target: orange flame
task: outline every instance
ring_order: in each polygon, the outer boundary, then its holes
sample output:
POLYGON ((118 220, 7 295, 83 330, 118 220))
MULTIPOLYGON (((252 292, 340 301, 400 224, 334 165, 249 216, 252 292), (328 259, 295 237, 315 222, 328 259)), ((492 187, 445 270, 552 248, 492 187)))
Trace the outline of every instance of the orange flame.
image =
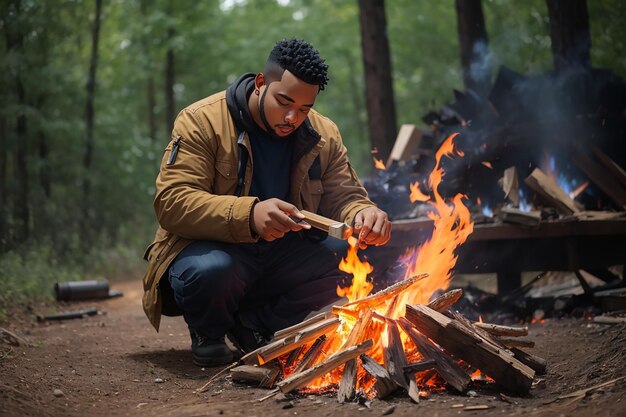
POLYGON ((381 159, 373 158, 375 168, 381 170, 386 170, 386 169, 385 165, 381 159))
POLYGON ((490 169, 493 169, 493 166, 491 162, 486 161, 482 161, 481 164, 490 169))
POLYGON ((368 295, 373 288, 373 284, 367 280, 367 275, 373 271, 373 266, 367 262, 361 262, 357 254, 358 248, 358 240, 353 237, 348 238, 349 248, 346 258, 342 259, 339 265, 340 270, 353 275, 352 285, 344 288, 337 286, 337 294, 341 297, 346 296, 350 302, 362 298, 368 295))
MULTIPOLYGON (((408 249, 401 259, 407 266, 405 280, 421 273, 429 273, 428 278, 416 281, 398 294, 376 304, 358 303, 337 310, 341 323, 336 332, 330 336, 325 345, 324 354, 315 361, 318 362, 344 348, 352 330, 356 327, 357 317, 363 317, 372 307, 374 313, 369 312, 371 319, 365 323, 360 340, 372 339, 374 346, 366 353, 380 363, 384 358, 383 348, 388 338, 387 319, 394 319, 405 315, 405 304, 427 303, 436 290, 448 288, 452 270, 458 257, 454 252, 459 245, 463 244, 473 230, 473 223, 470 219, 470 212, 462 201, 466 196, 459 194, 446 201, 437 190, 444 176, 444 170, 440 166, 442 157, 464 156, 462 152, 456 150, 453 141, 457 134, 453 134, 444 141, 435 155, 436 165, 429 177, 428 183, 430 195, 423 193, 419 188, 419 183, 411 184, 411 201, 427 201, 434 209, 428 216, 433 220, 433 232, 431 238, 418 247, 408 249)), ((350 237, 348 255, 339 263, 339 269, 353 275, 352 284, 346 288, 337 287, 337 294, 342 297, 347 297, 350 302, 363 299, 371 292, 373 285, 366 277, 374 270, 370 263, 361 261, 358 256, 358 241, 350 237)), ((321 390, 341 380, 343 367, 340 367, 307 385, 307 390, 321 390)), ((422 357, 412 342, 402 330, 400 336, 409 360, 415 361, 422 357)), ((368 392, 375 382, 360 366, 357 376, 357 387, 368 392)), ((434 385, 431 374, 425 373, 421 376, 415 375, 421 385, 434 385)))
POLYGON ((427 196, 429 195, 423 193, 419 188, 419 183, 417 180, 415 183, 411 183, 410 186, 411 193, 410 194, 410 200, 412 203, 418 201, 426 202, 426 201, 430 200, 430 196, 427 196))

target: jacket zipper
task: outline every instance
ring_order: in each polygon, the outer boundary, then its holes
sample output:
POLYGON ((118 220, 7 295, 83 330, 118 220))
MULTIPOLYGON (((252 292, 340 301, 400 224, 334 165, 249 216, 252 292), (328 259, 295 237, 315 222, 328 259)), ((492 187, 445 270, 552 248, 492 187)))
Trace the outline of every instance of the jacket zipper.
POLYGON ((181 135, 177 136, 173 142, 172 148, 167 162, 167 165, 172 165, 175 161, 179 149, 181 138, 182 140, 181 135))

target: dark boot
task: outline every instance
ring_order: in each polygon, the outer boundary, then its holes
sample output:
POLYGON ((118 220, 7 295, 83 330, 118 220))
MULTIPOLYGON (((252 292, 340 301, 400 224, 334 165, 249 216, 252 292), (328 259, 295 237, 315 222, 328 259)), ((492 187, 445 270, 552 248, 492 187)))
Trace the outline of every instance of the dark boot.
POLYGON ((227 333, 227 337, 233 344, 238 349, 245 354, 253 351, 269 343, 271 338, 263 332, 246 325, 240 319, 239 315, 235 315, 235 323, 227 333))
POLYGON ((203 367, 209 367, 233 363, 234 358, 233 352, 229 349, 224 340, 224 338, 214 339, 210 339, 201 335, 190 329, 192 344, 191 346, 193 361, 195 365, 203 367))

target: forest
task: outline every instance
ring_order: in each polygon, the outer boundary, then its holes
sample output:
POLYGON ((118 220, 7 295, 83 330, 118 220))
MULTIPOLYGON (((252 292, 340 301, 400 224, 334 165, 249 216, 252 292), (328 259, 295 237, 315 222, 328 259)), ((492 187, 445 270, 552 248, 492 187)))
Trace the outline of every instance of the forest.
MULTIPOLYGON (((49 297, 52 282, 93 277, 139 277, 144 267, 142 255, 155 230, 156 221, 152 208, 157 171, 177 112, 189 104, 222 89, 244 72, 260 72, 271 47, 282 38, 300 37, 314 44, 330 66, 330 84, 316 102, 316 109, 333 119, 340 128, 352 162, 363 178, 373 173, 372 149, 387 150, 373 139, 368 112, 360 17, 367 2, 354 0, 153 0, 2 0, 0 8, 0 183, 0 316, 6 305, 30 297, 49 297)), ((425 126, 422 117, 453 98, 453 91, 465 89, 455 0, 376 0, 385 19, 391 78, 389 107, 396 109, 391 131, 406 123, 425 126)), ((494 78, 500 64, 523 74, 536 74, 554 69, 547 1, 482 0, 488 45, 480 53, 487 79, 494 78)), ((626 3, 618 0, 588 0, 591 66, 608 69, 626 79, 626 3)))

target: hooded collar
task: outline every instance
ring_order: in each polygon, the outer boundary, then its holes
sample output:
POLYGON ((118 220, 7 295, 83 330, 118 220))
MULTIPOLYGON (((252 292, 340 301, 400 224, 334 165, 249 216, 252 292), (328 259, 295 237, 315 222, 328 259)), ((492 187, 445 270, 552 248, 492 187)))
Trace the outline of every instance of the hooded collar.
MULTIPOLYGON (((248 103, 248 98, 255 86, 254 82, 256 74, 252 73, 245 73, 232 83, 226 90, 226 100, 229 111, 239 131, 243 130, 251 132, 255 123, 249 110, 248 103)), ((308 117, 298 128, 294 133, 297 142, 303 141, 305 142, 314 142, 305 148, 310 148, 320 139, 320 135, 312 126, 308 117)))

